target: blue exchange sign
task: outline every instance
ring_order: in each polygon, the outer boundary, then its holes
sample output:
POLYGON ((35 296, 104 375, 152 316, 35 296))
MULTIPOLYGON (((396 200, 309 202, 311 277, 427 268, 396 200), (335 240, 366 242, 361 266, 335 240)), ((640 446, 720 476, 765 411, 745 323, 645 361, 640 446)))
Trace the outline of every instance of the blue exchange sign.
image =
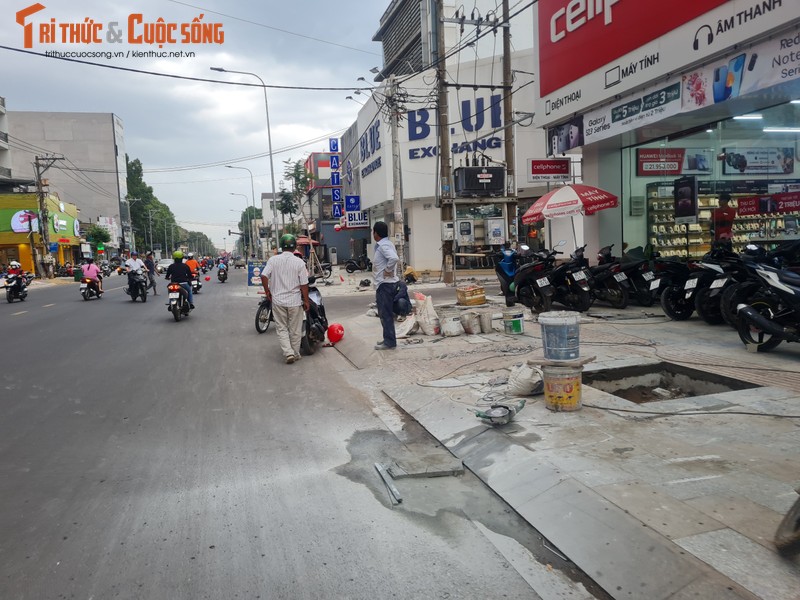
POLYGON ((360 196, 356 195, 346 195, 345 198, 345 208, 346 212, 357 212, 361 210, 360 205, 360 196))

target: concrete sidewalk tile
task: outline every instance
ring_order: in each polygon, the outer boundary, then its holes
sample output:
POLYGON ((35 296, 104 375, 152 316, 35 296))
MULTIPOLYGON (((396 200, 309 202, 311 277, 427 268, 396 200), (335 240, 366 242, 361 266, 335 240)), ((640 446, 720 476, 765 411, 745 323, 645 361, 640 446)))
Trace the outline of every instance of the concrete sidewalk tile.
POLYGON ((783 560, 776 554, 740 534, 728 529, 703 533, 674 541, 680 546, 759 597, 766 600, 779 599, 795 599, 800 597, 800 568, 797 564, 783 560))
MULTIPOLYGON (((546 462, 540 460, 536 457, 532 457, 528 460, 519 462, 512 467, 497 473, 492 470, 484 470, 483 475, 478 475, 490 488, 512 507, 520 506, 564 481, 568 476, 546 462)), ((473 470, 471 457, 465 457, 464 465, 473 470)))
POLYGON ((672 595, 669 600, 759 600, 752 593, 735 583, 715 573, 710 576, 699 578, 672 595))
POLYGON ((603 588, 616 598, 644 598, 658 600, 670 598, 672 594, 688 585, 702 574, 699 566, 690 558, 681 555, 676 547, 604 498, 576 481, 568 479, 518 507, 517 511, 603 588))
POLYGON ((772 541, 776 529, 782 518, 781 514, 747 499, 731 493, 724 495, 713 495, 703 496, 686 500, 686 504, 708 515, 733 530, 771 550, 775 547, 772 541))
POLYGON ((593 489, 604 497, 669 539, 680 538, 695 534, 724 528, 724 525, 702 512, 666 494, 662 491, 640 482, 633 481, 624 483, 600 486, 593 489))
POLYGON ((564 451, 560 449, 537 451, 536 455, 548 461, 560 470, 589 487, 625 482, 636 478, 632 474, 606 461, 599 460, 591 455, 576 454, 570 451, 564 451))

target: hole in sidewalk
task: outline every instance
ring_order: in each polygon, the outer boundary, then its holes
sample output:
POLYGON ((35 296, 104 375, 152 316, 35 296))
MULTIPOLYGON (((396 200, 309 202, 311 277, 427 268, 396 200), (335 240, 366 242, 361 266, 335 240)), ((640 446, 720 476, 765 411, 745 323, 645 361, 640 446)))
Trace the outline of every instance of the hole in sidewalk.
POLYGON ((756 384, 671 363, 662 362, 653 364, 583 372, 583 383, 637 404, 742 390, 760 387, 756 384))

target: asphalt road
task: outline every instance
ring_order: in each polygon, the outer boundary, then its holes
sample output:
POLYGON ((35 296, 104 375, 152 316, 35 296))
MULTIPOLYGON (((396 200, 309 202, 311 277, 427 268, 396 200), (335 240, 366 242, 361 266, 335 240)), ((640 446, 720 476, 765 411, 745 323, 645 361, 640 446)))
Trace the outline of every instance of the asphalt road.
MULTIPOLYGON (((84 302, 74 283, 31 289, 27 302, 0 305, 4 356, 0 389, 0 595, 1 599, 112 598, 538 598, 535 592, 486 534, 487 526, 525 560, 533 535, 521 520, 471 476, 421 480, 412 486, 414 498, 394 509, 373 465, 404 448, 351 383, 358 372, 332 347, 292 365, 284 365, 274 332, 258 336, 253 325, 257 297, 243 295, 245 272, 233 271, 228 283, 207 282, 190 317, 176 324, 166 309, 163 295, 135 303, 122 293, 125 277, 109 277, 104 299, 84 302)), ((331 297, 328 311, 342 317, 364 310, 363 302, 331 297)))

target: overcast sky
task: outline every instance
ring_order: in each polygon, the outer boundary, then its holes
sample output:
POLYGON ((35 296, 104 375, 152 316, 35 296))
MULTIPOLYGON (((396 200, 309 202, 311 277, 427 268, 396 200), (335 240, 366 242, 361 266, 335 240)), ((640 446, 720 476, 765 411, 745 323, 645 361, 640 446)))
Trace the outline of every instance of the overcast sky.
MULTIPOLYGON (((39 0, 46 8, 28 19, 36 23, 55 18, 56 22, 83 23, 88 18, 105 25, 114 20, 124 26, 130 13, 142 13, 145 22, 189 23, 202 13, 204 23, 221 23, 225 38, 222 44, 189 45, 168 43, 162 50, 194 51, 195 58, 156 58, 86 59, 101 64, 207 79, 256 82, 255 78, 210 71, 211 66, 256 73, 268 84, 352 88, 348 91, 268 90, 277 189, 285 159, 302 159, 311 151, 326 151, 328 135, 348 127, 356 118, 359 105, 345 98, 360 84, 358 77, 370 78, 369 68, 382 65, 380 44, 371 41, 389 0, 310 0, 247 2, 152 0, 123 1, 75 0, 39 0), (321 136, 327 139, 291 151, 278 151, 321 136)), ((145 167, 145 178, 161 201, 169 205, 181 226, 206 233, 221 249, 229 227, 234 229, 246 199, 230 193, 251 195, 250 178, 246 171, 215 167, 159 173, 157 169, 229 161, 267 152, 263 89, 165 78, 55 60, 0 49, 0 93, 9 111, 102 112, 117 114, 124 122, 126 150, 131 159, 139 158, 145 167)), ((15 12, 34 4, 36 0, 5 0, 0 21, 0 45, 23 48, 23 28, 15 22, 15 12)), ((41 46, 35 38, 33 50, 148 50, 146 45, 131 45, 127 37, 119 44, 109 44, 102 33, 103 44, 41 46)), ((270 191, 269 162, 266 157, 231 164, 249 168, 255 176, 255 195, 270 191)))

